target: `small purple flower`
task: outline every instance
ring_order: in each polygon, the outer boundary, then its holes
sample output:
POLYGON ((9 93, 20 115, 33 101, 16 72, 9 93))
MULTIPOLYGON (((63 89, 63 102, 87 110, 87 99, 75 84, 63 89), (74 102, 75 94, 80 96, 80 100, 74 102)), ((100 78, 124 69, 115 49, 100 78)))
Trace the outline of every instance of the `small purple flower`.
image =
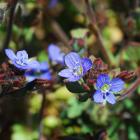
POLYGON ((11 61, 14 66, 22 70, 32 69, 33 68, 38 67, 39 64, 38 61, 34 60, 28 59, 28 55, 26 51, 25 50, 19 51, 15 54, 13 51, 14 50, 9 49, 5 49, 5 52, 8 57, 11 61))
POLYGON ((93 98, 96 103, 105 103, 106 101, 110 103, 111 104, 115 104, 116 102, 116 98, 114 94, 115 94, 123 90, 124 88, 124 83, 125 85, 124 80, 123 82, 120 78, 116 78, 110 79, 110 77, 106 74, 100 74, 97 79, 96 86, 97 89, 93 96, 93 98))
POLYGON ((5 52, 8 57, 12 62, 13 65, 18 68, 22 70, 25 70, 34 68, 39 66, 39 65, 38 61, 34 60, 28 58, 28 55, 26 51, 25 50, 19 51, 15 54, 13 51, 14 50, 9 49, 5 49, 5 52))
POLYGON ((50 0, 50 2, 48 6, 50 8, 52 8, 56 6, 58 2, 58 0, 50 0))
POLYGON ((65 63, 68 68, 61 71, 60 71, 58 75, 64 77, 68 79, 68 81, 72 82, 77 81, 83 77, 87 72, 88 70, 92 68, 92 61, 90 59, 86 58, 80 58, 80 57, 77 53, 73 52, 71 52, 64 57, 65 63))
POLYGON ((32 81, 36 79, 51 80, 52 77, 50 71, 49 70, 49 66, 47 62, 41 62, 39 67, 35 69, 29 70, 31 71, 27 71, 25 74, 26 79, 28 82, 32 81))
POLYGON ((59 63, 60 64, 64 64, 64 57, 65 53, 61 52, 60 48, 56 45, 54 44, 50 44, 48 47, 48 52, 50 60, 52 60, 52 62, 59 63))

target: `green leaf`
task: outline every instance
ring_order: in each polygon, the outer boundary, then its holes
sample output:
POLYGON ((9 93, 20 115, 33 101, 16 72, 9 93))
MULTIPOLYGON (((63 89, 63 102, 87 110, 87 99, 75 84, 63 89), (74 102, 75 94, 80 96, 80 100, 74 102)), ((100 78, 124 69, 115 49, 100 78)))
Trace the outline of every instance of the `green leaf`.
POLYGON ((135 106, 134 105, 132 101, 133 100, 127 99, 123 101, 125 102, 124 103, 126 107, 126 108, 131 109, 135 106))
POLYGON ((65 84, 67 85, 66 86, 69 91, 73 93, 81 93, 85 92, 85 89, 77 82, 69 82, 65 84))
POLYGON ((38 135, 36 132, 37 131, 30 131, 32 130, 28 131, 30 130, 24 126, 19 124, 15 124, 12 128, 13 132, 12 133, 11 140, 32 140, 37 139, 38 135))
POLYGON ((140 47, 133 46, 129 46, 123 53, 123 57, 126 61, 130 61, 137 62, 140 60, 140 47))
POLYGON ((83 106, 80 104, 79 103, 76 98, 71 98, 68 102, 68 103, 70 106, 67 113, 68 113, 68 117, 70 118, 74 118, 80 116, 81 115, 83 110, 83 106))
POLYGON ((131 125, 128 129, 128 136, 130 140, 138 140, 139 139, 133 127, 131 125))
POLYGON ((90 94, 86 92, 79 95, 79 100, 80 102, 84 102, 88 100, 90 95, 90 94))
POLYGON ((82 102, 78 101, 75 97, 71 97, 68 101, 69 109, 68 107, 67 114, 69 118, 74 118, 79 117, 82 113, 82 111, 83 113, 85 109, 86 111, 89 106, 90 102, 86 101, 88 102, 82 102))
POLYGON ((48 60, 48 57, 46 51, 41 51, 38 56, 38 60, 40 61, 44 61, 48 60))
POLYGON ((30 42, 33 36, 34 32, 35 31, 31 28, 25 28, 23 31, 24 37, 25 35, 25 40, 28 42, 30 42))
POLYGON ((88 133, 92 133, 93 132, 93 128, 92 128, 85 124, 83 124, 81 130, 83 133, 87 134, 88 133))

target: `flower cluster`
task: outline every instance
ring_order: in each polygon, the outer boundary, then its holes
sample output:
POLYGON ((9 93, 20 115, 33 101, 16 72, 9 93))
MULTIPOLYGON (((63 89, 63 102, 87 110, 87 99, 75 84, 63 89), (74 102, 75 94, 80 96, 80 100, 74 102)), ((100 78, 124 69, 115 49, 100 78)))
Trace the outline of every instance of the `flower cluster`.
POLYGON ((27 52, 25 50, 19 51, 15 54, 12 49, 6 49, 5 52, 8 57, 13 65, 17 68, 21 70, 25 70, 25 74, 24 74, 26 78, 27 81, 29 82, 34 80, 37 79, 51 80, 51 75, 49 70, 49 66, 47 62, 44 62, 40 63, 36 60, 30 59, 29 60, 27 52))
MULTIPOLYGON (((93 81, 92 85, 93 88, 87 88, 89 89, 91 94, 92 94, 92 99, 97 103, 101 103, 105 104, 107 102, 111 104, 115 104, 116 102, 116 95, 123 91, 125 86, 125 82, 120 78, 116 77, 111 78, 111 76, 109 76, 107 64, 106 66, 100 59, 95 61, 95 65, 89 58, 80 58, 80 57, 77 53, 73 52, 71 52, 64 57, 64 61, 66 65, 68 68, 65 69, 60 71, 58 74, 58 75, 67 79, 67 82, 74 82, 78 81, 81 83, 80 81, 81 78, 84 83, 81 84, 83 85, 87 87, 89 83, 87 83, 85 82, 86 80, 83 80, 83 78, 85 79, 85 77, 91 81, 93 81), (88 75, 88 76, 85 75, 89 74, 88 75), (89 76, 90 74, 90 78, 89 76)), ((91 85, 89 86, 91 87, 91 85)))
MULTIPOLYGON (((48 53, 51 63, 60 64, 63 68, 64 64, 68 67, 67 68, 62 70, 57 74, 60 76, 66 78, 65 82, 69 83, 73 83, 78 82, 84 89, 83 93, 84 92, 92 96, 87 96, 89 97, 97 103, 101 103, 104 104, 107 102, 111 104, 115 104, 116 102, 116 95, 120 94, 123 91, 125 86, 125 82, 120 78, 125 76, 125 72, 118 74, 120 75, 111 75, 111 72, 109 72, 107 65, 103 63, 101 59, 95 59, 94 61, 86 57, 85 58, 81 58, 79 54, 75 52, 71 52, 65 55, 65 53, 61 52, 60 48, 56 45, 51 43, 48 47, 48 53)), ((33 59, 29 59, 28 56, 27 52, 25 50, 19 51, 15 54, 12 49, 6 49, 5 52, 8 57, 13 65, 20 70, 24 70, 25 71, 24 75, 26 78, 26 82, 30 82, 36 79, 49 80, 53 79, 52 78, 49 66, 47 62, 37 62, 39 61, 33 59)))

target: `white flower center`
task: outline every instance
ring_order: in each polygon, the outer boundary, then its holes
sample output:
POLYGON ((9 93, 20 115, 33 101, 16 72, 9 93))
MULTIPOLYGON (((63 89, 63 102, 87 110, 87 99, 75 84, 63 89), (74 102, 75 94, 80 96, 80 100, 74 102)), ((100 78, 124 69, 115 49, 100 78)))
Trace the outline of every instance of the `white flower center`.
POLYGON ((106 84, 104 84, 101 88, 101 92, 106 93, 110 90, 110 85, 106 84))
POLYGON ((82 75, 83 71, 83 70, 82 66, 77 66, 73 69, 73 73, 75 76, 79 76, 82 75))

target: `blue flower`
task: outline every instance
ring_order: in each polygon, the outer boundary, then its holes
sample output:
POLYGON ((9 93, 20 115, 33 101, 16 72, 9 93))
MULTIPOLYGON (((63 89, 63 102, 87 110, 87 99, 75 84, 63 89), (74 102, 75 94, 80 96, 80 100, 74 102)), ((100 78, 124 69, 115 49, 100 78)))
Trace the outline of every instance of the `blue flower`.
POLYGON ((64 64, 64 55, 66 55, 62 52, 61 51, 59 47, 53 44, 50 44, 48 48, 48 52, 50 60, 52 60, 52 62, 62 64, 64 64))
POLYGON ((58 2, 58 0, 50 0, 50 2, 48 6, 50 8, 52 8, 56 6, 58 2))
POLYGON ((86 58, 80 58, 80 57, 77 53, 73 52, 71 52, 64 57, 65 63, 68 68, 61 71, 60 71, 58 75, 64 77, 68 79, 68 81, 72 82, 77 81, 83 77, 87 72, 88 70, 92 68, 92 61, 90 59, 86 58))
POLYGON ((125 85, 124 80, 123 82, 120 78, 116 78, 110 79, 110 77, 106 74, 100 74, 97 79, 96 86, 97 89, 93 96, 94 101, 97 103, 105 103, 106 101, 110 103, 111 104, 115 104, 116 102, 116 98, 114 94, 119 92, 123 90, 124 88, 124 83, 125 85))
POLYGON ((49 66, 47 62, 41 62, 39 67, 31 70, 30 71, 26 71, 25 74, 26 79, 28 82, 32 81, 36 79, 51 80, 52 77, 50 71, 49 70, 49 66))
POLYGON ((28 59, 28 55, 26 51, 25 50, 19 51, 15 54, 13 51, 14 50, 9 49, 5 49, 5 52, 8 57, 11 61, 14 66, 22 70, 32 69, 33 68, 38 67, 39 63, 37 62, 39 61, 33 60, 28 59))

